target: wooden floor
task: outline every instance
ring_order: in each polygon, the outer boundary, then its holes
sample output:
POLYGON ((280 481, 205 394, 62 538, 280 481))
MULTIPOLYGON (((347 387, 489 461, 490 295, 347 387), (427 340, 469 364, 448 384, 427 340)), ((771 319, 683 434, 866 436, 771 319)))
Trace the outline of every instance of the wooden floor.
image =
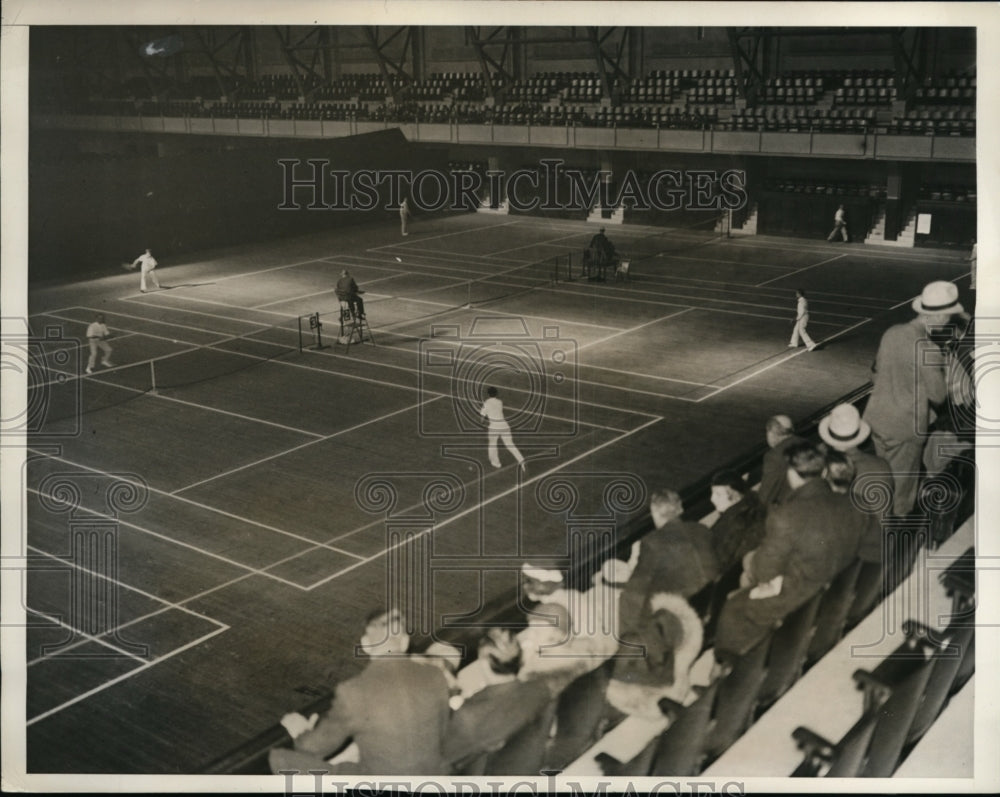
POLYGON ((57 331, 68 341, 52 344, 43 373, 46 423, 34 438, 27 474, 28 550, 34 564, 28 580, 28 766, 30 772, 192 773, 310 699, 298 686, 336 682, 361 668, 352 653, 366 612, 381 601, 404 603, 421 631, 474 621, 484 602, 514 588, 522 561, 558 566, 568 561, 568 530, 589 523, 611 528, 644 511, 650 489, 684 486, 761 441, 765 418, 781 411, 799 420, 867 381, 879 337, 889 325, 910 316, 909 301, 931 279, 956 280, 968 305, 967 264, 956 254, 762 237, 707 240, 704 235, 627 227, 610 233, 620 252, 636 252, 630 283, 550 282, 533 262, 584 247, 595 230, 584 223, 470 214, 416 223, 405 240, 392 228, 369 227, 199 255, 179 264, 162 255, 161 291, 139 294, 136 275, 120 271, 70 284, 37 286, 30 294, 32 332, 57 331), (320 311, 326 343, 333 343, 337 304, 332 289, 342 268, 349 268, 363 289, 375 343, 298 351, 297 317, 320 311), (501 445, 502 469, 490 468, 477 415, 485 383, 498 385, 528 470, 522 475, 501 445), (81 378, 78 340, 97 311, 112 329, 115 367, 81 378), (808 291, 816 352, 786 348, 795 312, 794 288, 808 291))

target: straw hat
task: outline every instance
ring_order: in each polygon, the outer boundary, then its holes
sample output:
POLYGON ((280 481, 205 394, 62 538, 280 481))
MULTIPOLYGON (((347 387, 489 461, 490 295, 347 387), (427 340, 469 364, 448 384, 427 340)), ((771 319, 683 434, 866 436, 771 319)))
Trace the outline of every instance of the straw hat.
POLYGON ((839 404, 825 417, 820 421, 818 429, 821 439, 836 450, 842 451, 855 447, 869 437, 871 430, 870 425, 860 417, 860 413, 852 404, 839 404))
POLYGON ((953 283, 945 281, 936 281, 925 286, 920 297, 914 299, 911 305, 913 310, 921 314, 950 314, 963 312, 963 307, 958 301, 958 289, 953 283))

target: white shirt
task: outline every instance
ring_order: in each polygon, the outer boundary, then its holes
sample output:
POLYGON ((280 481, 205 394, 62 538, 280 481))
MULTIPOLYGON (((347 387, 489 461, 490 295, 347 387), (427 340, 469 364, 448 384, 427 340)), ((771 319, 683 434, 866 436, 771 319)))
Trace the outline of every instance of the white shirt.
POLYGON ((503 405, 501 399, 494 397, 486 399, 480 411, 481 416, 487 417, 490 422, 490 426, 507 426, 503 412, 503 405))
POLYGON ((109 335, 109 331, 106 325, 97 321, 93 321, 88 327, 86 333, 86 338, 104 338, 109 335))
POLYGON ((143 270, 150 270, 154 268, 158 265, 156 260, 151 254, 145 253, 141 255, 134 261, 134 265, 141 265, 143 270))
POLYGON ((839 208, 835 214, 835 223, 844 223, 845 213, 843 209, 839 208))
POLYGON ((800 320, 808 315, 808 303, 806 297, 799 297, 797 304, 797 320, 800 320))

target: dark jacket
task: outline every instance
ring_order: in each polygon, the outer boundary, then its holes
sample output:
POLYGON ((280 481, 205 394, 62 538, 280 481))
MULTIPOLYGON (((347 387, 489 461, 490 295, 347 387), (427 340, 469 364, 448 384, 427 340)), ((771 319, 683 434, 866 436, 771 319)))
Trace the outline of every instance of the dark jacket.
POLYGON ((471 696, 452 715, 448 724, 444 747, 444 757, 449 767, 473 754, 489 752, 502 746, 507 739, 538 716, 541 711, 553 698, 543 679, 523 681, 514 681, 489 686, 471 696))
POLYGON ((762 459, 762 470, 758 496, 762 505, 766 508, 775 503, 781 503, 791 495, 792 489, 787 480, 788 464, 783 453, 793 444, 804 442, 802 438, 792 435, 779 443, 765 453, 762 459))
POLYGON ((763 539, 765 511, 756 494, 750 492, 736 504, 725 510, 711 528, 710 535, 712 546, 721 572, 725 572, 742 559, 745 554, 757 548, 763 539))
POLYGON ((721 571, 712 547, 710 531, 700 524, 675 519, 642 538, 638 563, 619 600, 619 618, 622 631, 633 629, 644 620, 648 607, 648 599, 653 593, 670 592, 688 598, 719 577, 721 571))
POLYGON ((782 575, 781 591, 776 595, 764 598, 751 598, 752 587, 744 588, 730 595, 720 614, 715 637, 715 658, 720 661, 727 661, 748 651, 763 638, 786 616, 808 600, 855 558, 865 526, 863 516, 852 508, 849 495, 833 493, 824 480, 816 478, 794 490, 786 503, 771 508, 767 518, 764 539, 754 554, 749 575, 758 585, 782 575))

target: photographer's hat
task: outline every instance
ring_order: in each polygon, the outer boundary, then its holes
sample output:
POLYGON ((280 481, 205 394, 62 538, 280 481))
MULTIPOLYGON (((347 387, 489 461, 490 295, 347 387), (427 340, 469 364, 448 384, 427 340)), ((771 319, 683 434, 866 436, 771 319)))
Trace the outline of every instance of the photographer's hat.
POLYGON ((945 281, 935 281, 925 286, 920 297, 914 299, 911 306, 914 311, 921 314, 950 314, 963 312, 963 307, 958 301, 958 289, 953 283, 945 281))
POLYGON ((836 450, 842 451, 855 447, 868 438, 871 431, 870 425, 861 418, 859 412, 853 405, 844 403, 836 406, 831 413, 821 420, 818 427, 819 434, 822 440, 836 450))

